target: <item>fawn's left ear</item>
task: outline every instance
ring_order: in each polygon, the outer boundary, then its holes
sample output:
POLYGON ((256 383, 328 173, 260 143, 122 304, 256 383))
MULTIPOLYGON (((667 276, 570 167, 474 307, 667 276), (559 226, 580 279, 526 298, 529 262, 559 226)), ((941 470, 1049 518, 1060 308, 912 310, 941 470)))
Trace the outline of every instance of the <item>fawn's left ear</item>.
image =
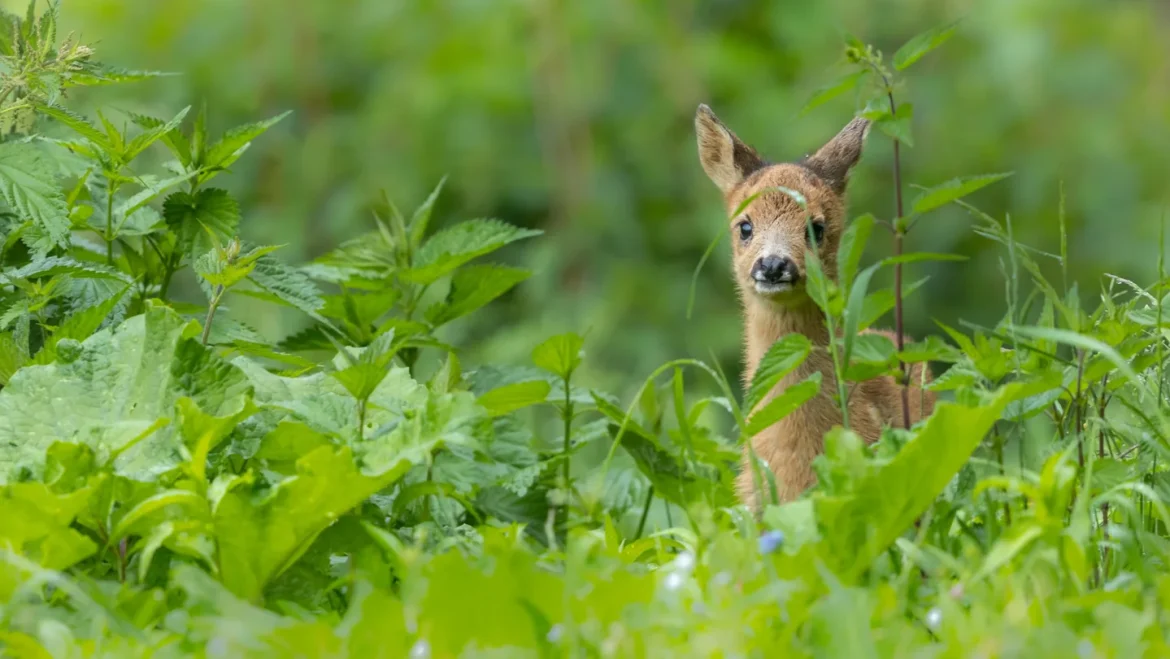
POLYGON ((833 138, 813 154, 804 160, 803 164, 828 183, 839 194, 844 194, 850 170, 859 161, 871 124, 869 120, 862 118, 855 118, 850 122, 833 138))

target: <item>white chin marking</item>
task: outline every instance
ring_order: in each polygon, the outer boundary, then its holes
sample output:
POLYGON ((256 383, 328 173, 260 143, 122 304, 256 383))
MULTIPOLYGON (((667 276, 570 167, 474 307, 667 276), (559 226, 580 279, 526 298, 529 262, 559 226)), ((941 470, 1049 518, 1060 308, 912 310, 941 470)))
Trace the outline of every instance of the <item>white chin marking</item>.
POLYGON ((755 291, 762 295, 773 295, 790 292, 793 288, 792 283, 768 283, 757 281, 754 284, 755 291))

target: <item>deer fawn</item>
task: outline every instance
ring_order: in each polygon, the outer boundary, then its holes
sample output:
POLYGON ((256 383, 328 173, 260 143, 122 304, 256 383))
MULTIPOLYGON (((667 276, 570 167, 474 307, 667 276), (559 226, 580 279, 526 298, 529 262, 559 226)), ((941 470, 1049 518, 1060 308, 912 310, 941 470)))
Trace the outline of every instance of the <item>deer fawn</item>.
MULTIPOLYGON (((730 221, 733 247, 733 272, 744 314, 745 384, 750 383, 763 356, 776 340, 789 333, 799 333, 809 338, 814 350, 795 371, 787 375, 761 403, 761 407, 783 390, 819 370, 823 377, 819 394, 750 440, 756 454, 775 473, 780 501, 792 501, 816 481, 811 463, 823 450, 823 436, 843 419, 830 393, 837 390, 835 370, 827 350, 829 335, 823 313, 809 297, 804 286, 806 249, 817 252, 827 277, 837 278, 836 250, 845 225, 845 190, 850 169, 858 162, 870 125, 866 119, 855 118, 814 154, 794 163, 768 163, 730 131, 705 104, 699 106, 695 119, 699 157, 703 169, 721 191, 729 215, 754 194, 764 191, 730 221), (774 189, 779 186, 802 193, 808 209, 803 209, 789 194, 774 189)), ((850 427, 869 444, 878 440, 883 426, 903 423, 902 392, 892 375, 852 384, 848 396, 850 427)), ((758 512, 760 501, 745 445, 743 467, 736 483, 739 499, 758 512)), ((912 386, 909 397, 911 423, 929 415, 934 405, 934 394, 912 386)), ((923 364, 911 367, 910 383, 921 383, 930 377, 923 364)), ((891 332, 877 332, 893 339, 891 332)))

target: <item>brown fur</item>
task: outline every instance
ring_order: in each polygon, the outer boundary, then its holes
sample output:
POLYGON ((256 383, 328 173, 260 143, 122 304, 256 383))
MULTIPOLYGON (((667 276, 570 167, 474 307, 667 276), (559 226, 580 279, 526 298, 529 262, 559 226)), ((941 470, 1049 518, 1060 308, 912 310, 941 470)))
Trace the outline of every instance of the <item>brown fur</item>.
MULTIPOLYGON (((756 290, 750 271, 761 254, 781 252, 795 262, 803 283, 807 242, 806 214, 791 196, 771 189, 753 200, 741 214, 729 218, 734 252, 733 271, 744 313, 745 386, 750 383, 765 352, 783 335, 800 332, 811 340, 815 349, 801 366, 785 377, 760 405, 818 370, 822 375, 821 393, 750 441, 755 453, 775 474, 781 501, 792 501, 816 481, 811 462, 823 451, 823 435, 843 421, 831 394, 837 390, 835 372, 827 349, 829 333, 822 313, 807 295, 802 283, 783 293, 765 295, 756 290), (754 233, 747 243, 737 236, 738 224, 750 216, 754 233)), ((824 237, 816 247, 827 276, 837 278, 836 252, 845 224, 845 191, 849 172, 859 159, 870 122, 855 118, 817 152, 797 163, 769 164, 718 120, 708 107, 700 105, 695 121, 700 161, 707 174, 722 192, 729 215, 754 193, 780 186, 799 192, 806 200, 808 216, 824 223, 824 237)), ((883 426, 902 424, 902 394, 894 377, 886 376, 848 386, 850 427, 869 443, 878 440, 883 426)), ((757 510, 759 502, 745 446, 743 468, 736 482, 740 500, 757 510)), ((935 394, 911 385, 909 394, 911 422, 917 422, 933 410, 935 394)), ((930 372, 914 364, 909 377, 914 386, 930 380, 930 372)), ((892 332, 868 330, 896 339, 892 332)))

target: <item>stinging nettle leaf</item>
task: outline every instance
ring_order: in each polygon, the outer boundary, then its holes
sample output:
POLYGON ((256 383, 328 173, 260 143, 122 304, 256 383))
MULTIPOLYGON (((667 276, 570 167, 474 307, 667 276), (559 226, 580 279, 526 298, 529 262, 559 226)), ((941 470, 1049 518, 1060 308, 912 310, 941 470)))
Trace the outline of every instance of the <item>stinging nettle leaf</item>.
POLYGON ((35 146, 27 142, 0 143, 0 198, 23 218, 32 220, 45 234, 52 245, 63 245, 67 241, 71 225, 63 192, 56 182, 57 175, 54 166, 35 146))
POLYGON ((237 203, 225 189, 209 188, 200 191, 194 196, 184 191, 173 193, 164 202, 163 215, 168 225, 178 234, 181 247, 187 254, 192 264, 202 255, 217 247, 224 247, 236 234, 240 218, 240 211, 237 203))
POLYGON ((532 354, 532 358, 535 365, 563 379, 568 379, 581 363, 583 342, 583 338, 574 333, 567 333, 549 338, 534 349, 532 354))
POLYGON ((812 375, 798 383, 785 388, 779 395, 769 401, 749 418, 746 430, 746 434, 751 437, 766 429, 792 412, 819 393, 822 377, 821 373, 815 371, 812 375))
POLYGON ((749 412, 779 383, 781 379, 802 363, 811 351, 811 343, 806 336, 798 334, 790 334, 783 337, 771 346, 762 359, 756 371, 744 400, 744 409, 749 412))
POLYGON ((521 239, 541 235, 542 231, 523 229, 492 218, 463 222, 436 234, 426 241, 415 256, 412 268, 402 273, 402 277, 408 281, 421 284, 432 283, 467 262, 521 239))
POLYGON ((936 27, 918 34, 909 40, 895 52, 893 60, 896 70, 904 70, 924 56, 944 43, 952 36, 958 27, 959 21, 956 21, 936 27))
POLYGON ((451 290, 445 302, 435 304, 426 311, 426 320, 436 327, 471 313, 489 303, 530 277, 531 272, 523 269, 492 265, 471 266, 455 272, 451 282, 451 290))
POLYGON ((1012 172, 986 175, 956 178, 934 187, 925 190, 914 201, 911 212, 915 215, 924 214, 966 196, 987 186, 1009 177, 1012 172))

